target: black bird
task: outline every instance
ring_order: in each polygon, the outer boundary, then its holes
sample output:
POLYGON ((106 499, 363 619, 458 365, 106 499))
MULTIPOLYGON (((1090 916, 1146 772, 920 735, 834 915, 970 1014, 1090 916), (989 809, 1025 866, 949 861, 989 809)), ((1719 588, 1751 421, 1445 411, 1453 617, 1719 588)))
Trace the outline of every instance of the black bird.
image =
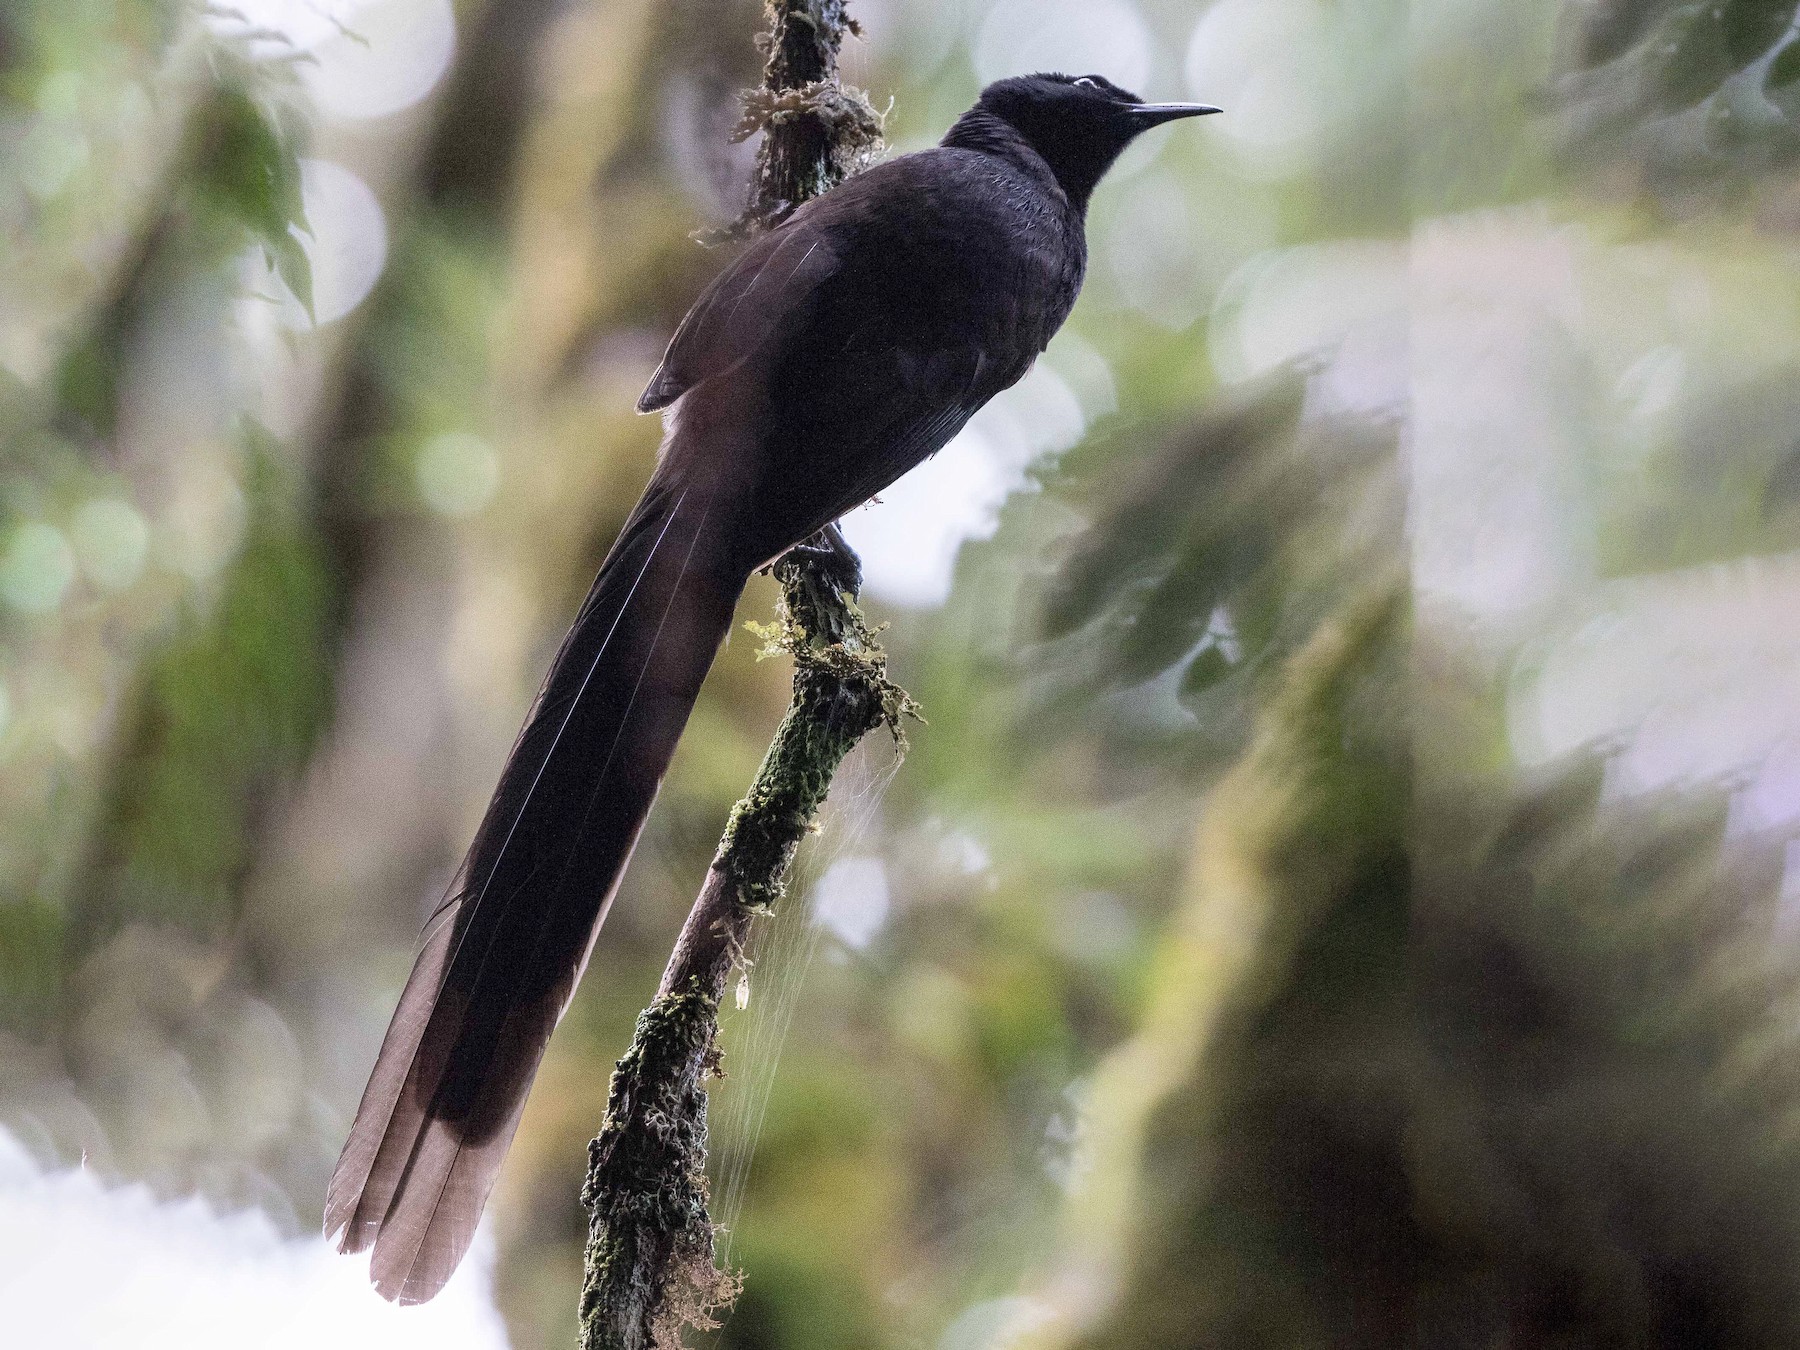
POLYGON ((346 1253, 373 1247, 370 1279, 388 1299, 421 1302, 440 1290, 468 1248, 552 1030, 573 992, 694 701, 750 574, 864 502, 948 442, 984 403, 1022 378, 1068 315, 1085 275, 1085 208, 1098 181, 1134 136, 1165 121, 1219 111, 1199 104, 1148 104, 1101 77, 1040 74, 993 83, 936 147, 881 163, 806 204, 743 251, 705 291, 680 325, 637 408, 668 413, 658 464, 561 646, 450 893, 431 918, 329 1188, 324 1227, 346 1253))

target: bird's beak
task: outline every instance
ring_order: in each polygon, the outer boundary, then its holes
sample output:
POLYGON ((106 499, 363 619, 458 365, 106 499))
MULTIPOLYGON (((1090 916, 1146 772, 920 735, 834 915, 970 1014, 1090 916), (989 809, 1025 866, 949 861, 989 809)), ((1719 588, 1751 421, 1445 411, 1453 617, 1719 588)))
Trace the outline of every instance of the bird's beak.
POLYGON ((1186 103, 1151 103, 1134 105, 1128 110, 1132 120, 1145 127, 1152 126, 1178 119, 1220 113, 1222 109, 1210 105, 1186 103))

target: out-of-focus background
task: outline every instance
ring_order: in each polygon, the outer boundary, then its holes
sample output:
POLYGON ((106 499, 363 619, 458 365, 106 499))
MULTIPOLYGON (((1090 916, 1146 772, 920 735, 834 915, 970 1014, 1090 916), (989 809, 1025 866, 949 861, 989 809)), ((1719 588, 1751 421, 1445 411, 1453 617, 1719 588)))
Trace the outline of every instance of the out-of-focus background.
MULTIPOLYGON (((765 930, 713 1103, 714 1201, 746 1290, 712 1347, 1793 1347, 1800 1336, 1800 29, 1790 0, 857 0, 845 74, 875 96, 894 152, 929 144, 992 77, 1054 67, 1228 110, 1146 136, 1097 194, 1085 295, 1038 369, 933 461, 848 521, 899 678, 927 709, 903 767, 872 741, 847 769, 784 912, 765 930)), ((393 1310, 316 1236, 323 1187, 428 909, 457 861, 560 632, 647 473, 660 427, 630 407, 682 310, 722 260, 689 237, 736 214, 754 146, 728 143, 762 16, 753 0, 10 0, 0 11, 0 1337, 13 1346, 568 1346, 574 1333, 585 1139, 721 827, 785 702, 787 671, 740 634, 713 674, 578 998, 556 1038, 473 1260, 436 1304, 393 1310)), ((741 617, 767 618, 773 594, 758 581, 741 617)))

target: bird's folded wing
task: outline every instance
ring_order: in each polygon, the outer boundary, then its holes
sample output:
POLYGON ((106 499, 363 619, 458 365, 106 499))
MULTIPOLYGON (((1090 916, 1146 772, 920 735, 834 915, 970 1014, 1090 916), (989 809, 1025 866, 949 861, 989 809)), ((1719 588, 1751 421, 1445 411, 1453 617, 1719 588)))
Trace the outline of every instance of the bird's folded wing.
POLYGON ((733 370, 769 343, 783 324, 790 324, 807 309, 806 298, 839 267, 839 259, 826 232, 802 217, 758 238, 708 285, 678 328, 661 363, 637 403, 640 413, 665 408, 695 385, 733 370))
POLYGON ((766 464, 753 508, 745 513, 745 551, 766 561, 876 495, 955 436, 993 392, 998 381, 1011 382, 1011 368, 991 361, 976 347, 950 348, 925 355, 882 345, 871 337, 861 348, 809 364, 799 359, 775 395, 774 424, 780 429, 763 443, 766 464))

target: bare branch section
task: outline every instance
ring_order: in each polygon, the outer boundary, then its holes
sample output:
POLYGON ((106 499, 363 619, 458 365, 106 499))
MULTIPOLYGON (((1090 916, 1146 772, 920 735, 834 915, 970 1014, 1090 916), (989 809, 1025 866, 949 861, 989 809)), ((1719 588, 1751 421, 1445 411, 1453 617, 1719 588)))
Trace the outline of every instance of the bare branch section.
MULTIPOLYGON (((655 1000, 639 1017, 631 1047, 615 1068, 604 1124, 592 1143, 582 1199, 591 1214, 580 1313, 581 1350, 676 1350, 684 1327, 711 1329, 740 1288, 739 1276, 716 1268, 706 1178, 706 1078, 719 1070, 717 1009, 732 969, 743 953, 753 919, 778 901, 799 842, 811 829, 840 763, 865 734, 885 725, 902 747, 901 722, 913 705, 886 677, 886 656, 855 603, 859 582, 854 559, 833 531, 785 556, 773 569, 784 594, 776 626, 764 635, 796 662, 792 700, 748 794, 736 806, 699 896, 683 927, 655 1000)), ((743 135, 765 131, 750 201, 729 235, 749 235, 779 223, 800 203, 841 181, 879 146, 880 120, 862 95, 837 83, 837 55, 845 34, 855 30, 843 0, 770 0, 763 87, 746 95, 743 135)))

